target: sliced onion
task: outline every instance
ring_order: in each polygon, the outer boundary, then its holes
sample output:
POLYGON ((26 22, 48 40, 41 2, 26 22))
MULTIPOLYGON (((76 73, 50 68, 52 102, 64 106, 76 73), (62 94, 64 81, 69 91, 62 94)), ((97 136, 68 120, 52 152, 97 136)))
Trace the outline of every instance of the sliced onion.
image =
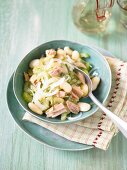
POLYGON ((45 68, 47 71, 52 65, 54 61, 52 58, 47 65, 46 64, 45 68))
POLYGON ((74 70, 74 66, 70 63, 68 62, 64 62, 64 64, 66 64, 71 72, 72 71, 74 70))
POLYGON ((66 58, 67 56, 67 62, 72 63, 74 63, 74 61, 70 58, 71 57, 67 55, 66 58))
POLYGON ((62 63, 63 61, 61 59, 55 58, 52 60, 59 62, 57 63, 62 63))
POLYGON ((61 85, 65 80, 64 76, 63 78, 60 78, 57 82, 53 83, 50 87, 50 90, 52 90, 56 87, 61 85))
POLYGON ((45 93, 44 95, 45 97, 49 97, 54 95, 58 93, 59 89, 57 89, 51 93, 45 93))

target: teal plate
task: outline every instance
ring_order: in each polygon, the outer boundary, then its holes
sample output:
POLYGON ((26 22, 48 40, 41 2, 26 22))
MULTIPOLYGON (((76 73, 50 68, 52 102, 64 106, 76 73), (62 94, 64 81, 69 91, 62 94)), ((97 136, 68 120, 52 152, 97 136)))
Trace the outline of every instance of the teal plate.
MULTIPOLYGON (((27 121, 23 121, 22 119, 25 113, 25 111, 19 104, 16 98, 15 97, 13 90, 13 77, 12 75, 8 84, 7 93, 7 100, 8 106, 12 116, 21 129, 29 135, 41 143, 56 149, 72 151, 76 151, 85 150, 93 148, 93 146, 87 145, 82 144, 70 141, 50 131, 49 130, 42 127, 38 125, 27 121)), ((102 54, 106 56, 110 56, 113 57, 112 54, 111 54, 105 50, 99 48, 99 50, 102 54)), ((96 48, 98 49, 97 46, 96 48)))

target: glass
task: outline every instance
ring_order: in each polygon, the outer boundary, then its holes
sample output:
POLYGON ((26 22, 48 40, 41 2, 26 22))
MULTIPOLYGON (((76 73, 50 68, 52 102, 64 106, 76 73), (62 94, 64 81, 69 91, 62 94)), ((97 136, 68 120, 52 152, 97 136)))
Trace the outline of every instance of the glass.
POLYGON ((73 5, 72 15, 74 24, 83 32, 100 32, 105 31, 107 25, 111 16, 111 11, 114 4, 114 0, 76 0, 74 6, 73 5))
POLYGON ((117 0, 117 2, 120 8, 120 21, 125 28, 127 29, 127 0, 117 0))

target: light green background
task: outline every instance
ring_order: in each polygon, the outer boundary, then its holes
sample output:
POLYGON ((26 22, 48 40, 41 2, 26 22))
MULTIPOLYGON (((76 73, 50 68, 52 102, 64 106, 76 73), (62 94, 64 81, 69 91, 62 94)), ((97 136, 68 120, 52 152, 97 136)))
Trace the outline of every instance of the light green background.
POLYGON ((18 64, 25 54, 35 47, 44 42, 56 39, 64 39, 86 43, 89 45, 96 45, 104 48, 112 52, 115 56, 124 60, 127 60, 127 31, 120 25, 119 18, 119 10, 116 5, 113 11, 113 16, 106 34, 100 35, 85 35, 79 32, 73 24, 71 17, 71 10, 74 0, 0 0, 0 100, 0 106, 1 110, 0 115, 0 170, 101 170, 127 170, 127 140, 120 134, 113 139, 108 151, 102 151, 98 149, 86 150, 88 151, 73 152, 61 151, 49 148, 40 144, 28 136, 18 128, 11 116, 7 107, 6 98, 6 89, 9 78, 18 64))

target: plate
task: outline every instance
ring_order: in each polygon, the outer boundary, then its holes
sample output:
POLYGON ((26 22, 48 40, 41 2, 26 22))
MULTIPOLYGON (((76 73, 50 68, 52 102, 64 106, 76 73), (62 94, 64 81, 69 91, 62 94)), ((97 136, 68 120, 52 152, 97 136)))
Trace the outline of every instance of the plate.
MULTIPOLYGON (((12 75, 9 81, 7 91, 7 101, 10 112, 15 121, 22 130, 27 134, 35 139, 39 142, 46 145, 56 149, 63 150, 72 151, 76 151, 85 150, 93 148, 93 146, 82 144, 70 141, 50 131, 49 130, 42 127, 33 123, 25 121, 22 121, 22 119, 25 113, 25 111, 19 104, 15 97, 13 90, 13 75, 12 75)), ((107 51, 103 49, 97 47, 93 47, 99 50, 103 55, 113 57, 113 55, 107 51)))

